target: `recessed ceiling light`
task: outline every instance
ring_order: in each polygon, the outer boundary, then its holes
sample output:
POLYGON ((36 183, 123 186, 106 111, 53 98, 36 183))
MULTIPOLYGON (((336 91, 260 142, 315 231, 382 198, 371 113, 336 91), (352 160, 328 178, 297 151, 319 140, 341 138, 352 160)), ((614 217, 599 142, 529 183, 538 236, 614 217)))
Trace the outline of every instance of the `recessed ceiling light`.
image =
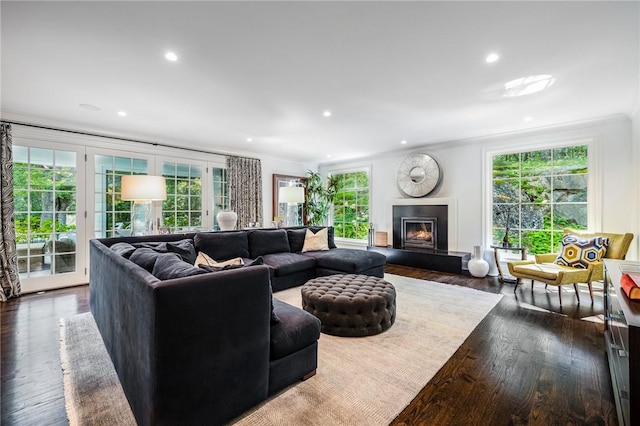
POLYGON ((505 83, 505 90, 502 97, 515 97, 522 96, 539 92, 551 86, 555 81, 552 75, 531 75, 533 76, 523 77, 505 83))
POLYGON ((407 144, 407 141, 406 140, 402 140, 400 143, 404 145, 405 144, 407 144))
POLYGON ((248 142, 252 142, 254 140, 251 138, 246 138, 247 143, 248 142))
POLYGON ((128 114, 124 111, 119 111, 117 114, 122 117, 126 117, 127 115, 128 114))
POLYGON ((492 63, 496 62, 499 58, 499 55, 495 53, 492 53, 488 55, 485 60, 486 60, 487 63, 492 63))
POLYGON ((327 154, 326 156, 327 158, 331 158, 333 156, 331 154, 327 154))
POLYGON ((172 52, 168 52, 165 54, 165 58, 169 61, 173 62, 177 61, 178 58, 176 54, 172 52))
POLYGON ((327 110, 323 112, 323 116, 326 117, 330 117, 332 115, 331 111, 327 110))
POLYGON ((526 116, 525 118, 524 116, 524 121, 526 122, 530 122, 534 119, 530 116, 526 116))
POLYGON ((102 110, 98 107, 90 104, 79 104, 79 107, 86 110, 93 111, 98 111, 102 110))

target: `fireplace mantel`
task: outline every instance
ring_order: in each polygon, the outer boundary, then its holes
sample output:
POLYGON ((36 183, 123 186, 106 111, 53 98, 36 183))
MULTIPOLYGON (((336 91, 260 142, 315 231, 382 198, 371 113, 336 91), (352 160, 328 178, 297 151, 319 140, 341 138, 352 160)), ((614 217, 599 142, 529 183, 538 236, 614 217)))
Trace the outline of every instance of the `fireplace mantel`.
POLYGON ((412 205, 446 205, 448 208, 448 250, 453 251, 458 251, 458 227, 457 220, 458 216, 457 209, 457 199, 452 197, 442 197, 436 198, 426 197, 424 198, 397 198, 389 199, 388 204, 388 229, 392 231, 393 217, 393 206, 412 205))

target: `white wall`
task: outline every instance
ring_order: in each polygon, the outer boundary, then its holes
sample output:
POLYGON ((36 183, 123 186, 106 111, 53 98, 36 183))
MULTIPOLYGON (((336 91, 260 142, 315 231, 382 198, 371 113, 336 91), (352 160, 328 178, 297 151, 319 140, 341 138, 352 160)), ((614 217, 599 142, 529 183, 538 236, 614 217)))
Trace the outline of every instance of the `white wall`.
MULTIPOLYGON (((371 204, 371 220, 377 230, 392 232, 391 206, 394 198, 408 198, 401 193, 396 184, 396 174, 399 165, 408 154, 415 151, 425 152, 437 160, 442 171, 442 182, 428 197, 444 197, 457 199, 458 222, 458 241, 450 242, 450 250, 456 250, 472 252, 474 245, 487 245, 489 231, 484 219, 487 195, 483 184, 487 172, 483 167, 485 156, 489 152, 499 150, 518 150, 542 145, 576 141, 591 141, 590 157, 593 161, 592 168, 597 215, 592 220, 594 230, 602 230, 610 232, 633 232, 637 237, 640 226, 635 198, 638 191, 638 180, 633 178, 634 163, 632 153, 631 119, 621 115, 599 120, 516 133, 506 134, 404 149, 352 163, 348 162, 322 164, 319 169, 322 174, 334 169, 365 165, 371 165, 371 204)), ((628 254, 629 259, 637 259, 637 249, 634 245, 628 254)))
MULTIPOLYGON (((632 148, 633 152, 632 156, 633 162, 633 181, 639 183, 636 188, 635 193, 636 198, 635 209, 636 211, 640 212, 640 94, 636 98, 635 106, 631 115, 632 131, 632 148)), ((632 246, 636 249, 640 257, 640 230, 637 238, 633 241, 632 246)), ((637 229, 640 229, 640 213, 638 216, 637 229)))

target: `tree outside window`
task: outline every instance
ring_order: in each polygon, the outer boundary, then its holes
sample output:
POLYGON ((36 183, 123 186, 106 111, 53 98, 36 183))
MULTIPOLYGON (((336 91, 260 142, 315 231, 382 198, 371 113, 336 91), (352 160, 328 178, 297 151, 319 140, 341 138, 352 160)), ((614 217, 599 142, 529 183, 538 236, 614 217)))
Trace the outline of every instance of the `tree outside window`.
POLYGON ((334 209, 333 214, 333 222, 336 237, 356 239, 367 239, 370 219, 369 210, 369 199, 370 195, 369 190, 369 172, 360 170, 362 171, 357 171, 341 173, 331 173, 332 177, 336 182, 336 193, 333 200, 334 209))
POLYGON ((558 252, 564 228, 586 229, 588 222, 587 218, 588 168, 588 151, 586 145, 575 146, 493 156, 493 209, 492 240, 494 245, 502 245, 507 232, 507 239, 512 245, 525 246, 531 254, 558 252))

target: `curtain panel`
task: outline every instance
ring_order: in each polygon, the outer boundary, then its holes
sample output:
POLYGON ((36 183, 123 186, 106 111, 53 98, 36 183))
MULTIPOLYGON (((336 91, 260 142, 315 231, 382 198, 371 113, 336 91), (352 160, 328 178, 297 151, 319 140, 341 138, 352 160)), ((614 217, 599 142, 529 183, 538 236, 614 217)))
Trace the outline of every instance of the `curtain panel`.
POLYGON ((242 157, 228 156, 226 159, 230 204, 230 209, 236 212, 238 217, 237 224, 237 229, 241 229, 248 226, 250 222, 256 222, 262 225, 263 218, 262 180, 261 163, 259 159, 255 159, 242 157))
POLYGON ((1 123, 0 126, 1 144, 0 155, 0 221, 1 225, 0 232, 0 301, 5 301, 9 298, 20 296, 21 289, 18 268, 15 231, 14 216, 13 183, 13 169, 11 124, 1 123))

